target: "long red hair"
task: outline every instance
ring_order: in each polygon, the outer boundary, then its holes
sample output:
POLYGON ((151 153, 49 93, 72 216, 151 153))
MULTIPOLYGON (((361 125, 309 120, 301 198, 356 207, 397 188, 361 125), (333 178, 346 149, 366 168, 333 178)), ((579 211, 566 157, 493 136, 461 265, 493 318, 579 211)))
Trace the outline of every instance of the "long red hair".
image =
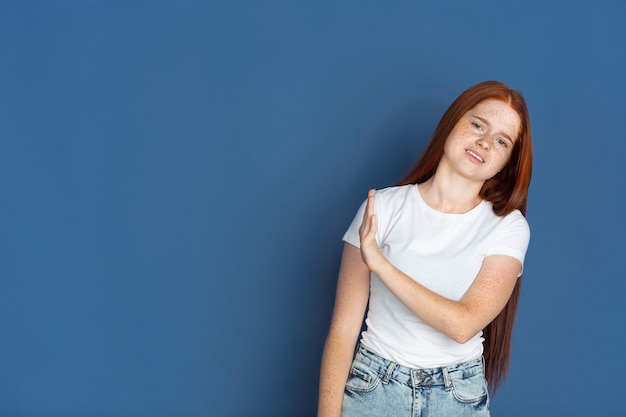
MULTIPOLYGON (((503 216, 517 209, 526 214, 527 197, 532 173, 532 140, 529 115, 525 101, 520 93, 497 81, 486 81, 473 86, 462 93, 450 106, 443 115, 422 155, 406 176, 398 185, 417 184, 424 182, 433 176, 442 157, 445 143, 451 131, 464 114, 483 101, 490 99, 496 99, 508 103, 518 114, 521 120, 521 125, 518 139, 515 143, 509 162, 498 174, 485 182, 480 192, 482 198, 492 203, 494 212, 498 215, 503 216)), ((495 319, 483 330, 484 344, 484 356, 486 364, 486 376, 491 390, 495 391, 505 378, 509 370, 513 326, 519 298, 521 281, 520 277, 507 304, 495 319)))

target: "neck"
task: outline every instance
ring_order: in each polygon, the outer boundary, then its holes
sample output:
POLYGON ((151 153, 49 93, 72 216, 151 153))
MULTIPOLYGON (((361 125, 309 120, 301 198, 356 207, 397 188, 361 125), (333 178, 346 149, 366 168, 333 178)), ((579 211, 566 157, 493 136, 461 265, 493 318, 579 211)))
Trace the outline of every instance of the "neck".
POLYGON ((425 182, 419 185, 420 193, 423 199, 428 205, 436 210, 446 213, 450 213, 461 214, 469 211, 478 205, 483 200, 478 196, 484 182, 479 182, 461 179, 457 177, 453 179, 448 177, 440 172, 436 172, 435 175, 425 182))

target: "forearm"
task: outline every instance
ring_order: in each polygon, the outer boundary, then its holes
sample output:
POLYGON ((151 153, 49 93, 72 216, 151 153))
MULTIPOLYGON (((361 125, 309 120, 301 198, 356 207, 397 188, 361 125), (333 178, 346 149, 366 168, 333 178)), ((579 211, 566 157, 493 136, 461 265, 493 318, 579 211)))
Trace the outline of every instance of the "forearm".
POLYGON ((318 417, 338 417, 340 416, 345 384, 347 380, 353 358, 354 349, 356 342, 356 338, 342 334, 338 331, 331 329, 328 336, 325 344, 321 367, 318 408, 318 417))
POLYGON ((385 259, 377 264, 372 271, 378 276, 392 293, 410 310, 423 321, 435 329, 440 331, 459 343, 464 343, 481 330, 481 326, 472 314, 470 307, 463 302, 451 300, 436 293, 423 286, 395 267, 385 259))

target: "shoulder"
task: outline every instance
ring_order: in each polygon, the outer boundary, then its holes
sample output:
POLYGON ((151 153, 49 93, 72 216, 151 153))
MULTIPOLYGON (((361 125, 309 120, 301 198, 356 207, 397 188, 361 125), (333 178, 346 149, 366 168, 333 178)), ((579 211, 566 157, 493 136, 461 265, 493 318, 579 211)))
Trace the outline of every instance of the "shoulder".
POLYGON ((479 222, 483 228, 490 231, 491 235, 498 239, 509 237, 517 241, 528 242, 530 238, 530 227, 524 215, 517 209, 505 215, 498 215, 493 212, 491 203, 485 201, 482 210, 479 222))
POLYGON ((529 225, 523 214, 517 209, 505 215, 497 215, 493 210, 493 206, 489 201, 484 201, 482 212, 482 217, 483 221, 495 224, 499 228, 517 227, 518 228, 529 230, 529 225))
POLYGON ((530 235, 530 227, 524 215, 517 209, 502 217, 502 227, 509 229, 515 229, 530 235))
POLYGON ((519 210, 515 210, 508 214, 503 216, 498 216, 494 214, 496 220, 493 231, 495 241, 494 241, 497 246, 507 245, 513 245, 525 250, 528 246, 530 239, 530 228, 526 219, 519 210))

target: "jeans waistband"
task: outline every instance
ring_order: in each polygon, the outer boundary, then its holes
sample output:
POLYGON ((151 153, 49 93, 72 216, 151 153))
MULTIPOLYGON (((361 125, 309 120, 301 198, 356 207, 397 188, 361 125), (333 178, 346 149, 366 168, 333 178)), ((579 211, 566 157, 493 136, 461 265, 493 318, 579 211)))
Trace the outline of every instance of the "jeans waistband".
POLYGON ((418 385, 445 385, 447 389, 450 385, 452 380, 462 379, 479 374, 484 375, 484 362, 482 357, 472 360, 443 367, 435 368, 414 368, 403 366, 384 358, 378 354, 359 344, 354 360, 368 367, 378 373, 383 382, 387 382, 391 379, 413 386, 418 385))

